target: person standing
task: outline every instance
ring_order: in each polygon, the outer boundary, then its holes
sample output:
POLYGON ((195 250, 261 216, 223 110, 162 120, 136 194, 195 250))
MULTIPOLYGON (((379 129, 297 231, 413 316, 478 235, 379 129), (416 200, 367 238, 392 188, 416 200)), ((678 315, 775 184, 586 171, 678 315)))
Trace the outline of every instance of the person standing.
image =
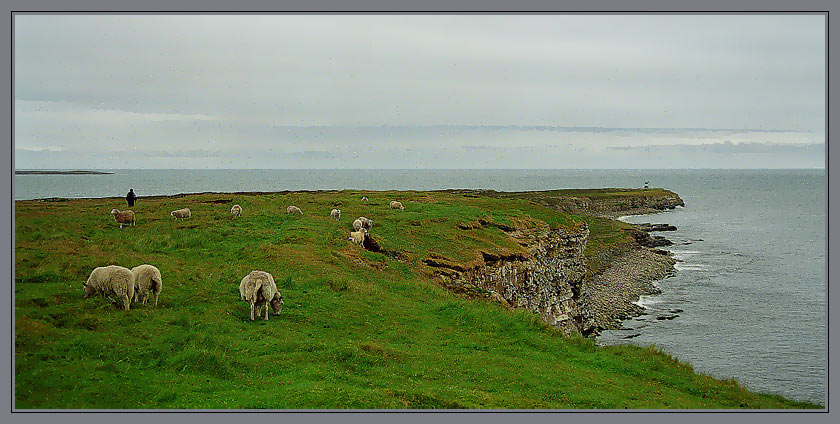
POLYGON ((132 187, 126 196, 126 198, 129 207, 133 207, 135 203, 137 197, 133 191, 132 187))

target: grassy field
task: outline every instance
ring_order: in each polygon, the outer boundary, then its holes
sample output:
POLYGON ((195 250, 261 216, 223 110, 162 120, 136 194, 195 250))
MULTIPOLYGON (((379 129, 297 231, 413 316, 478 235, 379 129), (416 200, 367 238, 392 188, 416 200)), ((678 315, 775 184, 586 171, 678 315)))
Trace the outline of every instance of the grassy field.
POLYGON ((18 201, 15 205, 15 408, 667 408, 810 408, 818 405, 794 402, 777 396, 751 393, 732 380, 722 381, 694 373, 690 366, 652 348, 596 346, 590 339, 564 337, 529 312, 506 309, 495 303, 456 296, 429 280, 421 260, 432 252, 462 264, 481 258, 480 250, 497 252, 523 249, 501 230, 545 223, 553 227, 573 227, 588 220, 592 233, 587 256, 628 237, 614 221, 566 215, 524 200, 466 196, 441 192, 342 192, 264 194, 260 195, 206 194, 172 198, 140 199, 135 209, 138 224, 120 229, 108 211, 126 206, 122 199, 90 199, 52 202, 18 201), (128 313, 101 298, 83 299, 82 285, 94 267, 115 264, 131 267, 144 263, 156 265, 162 272, 164 287, 158 307, 134 304, 128 313), (281 315, 251 322, 247 304, 239 300, 238 285, 242 277, 255 268, 272 273, 286 301, 281 315), (382 252, 366 251, 346 240, 353 219, 363 214, 375 221, 371 232, 382 252), (192 218, 174 223, 168 212, 183 207, 192 208, 192 218), (232 219, 228 210, 235 203, 244 208, 242 218, 232 219), (286 205, 301 206, 305 215, 285 214, 286 205), (402 200, 406 210, 389 210, 388 200, 402 200), (327 216, 334 206, 343 211, 339 223, 327 216))

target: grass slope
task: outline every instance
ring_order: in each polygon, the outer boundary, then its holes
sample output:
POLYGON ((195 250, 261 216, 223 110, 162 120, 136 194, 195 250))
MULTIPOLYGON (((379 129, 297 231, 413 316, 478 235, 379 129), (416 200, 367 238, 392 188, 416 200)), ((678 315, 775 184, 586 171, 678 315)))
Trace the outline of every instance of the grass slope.
MULTIPOLYGON (((119 199, 89 199, 53 202, 21 201, 15 203, 15 407, 20 408, 806 408, 812 405, 749 392, 733 381, 722 381, 694 373, 690 366, 652 348, 595 346, 591 340, 564 337, 528 311, 510 311, 492 303, 455 296, 424 277, 422 258, 433 252, 462 263, 477 259, 480 250, 500 251, 522 249, 499 228, 547 223, 554 227, 578 225, 584 218, 561 214, 524 200, 471 197, 439 192, 340 192, 283 193, 256 195, 206 194, 172 198, 140 199, 136 207, 137 226, 120 229, 108 212, 125 204, 119 199), (93 267, 114 264, 130 267, 151 262, 162 271, 164 287, 159 306, 134 305, 128 314, 100 298, 82 299, 82 286, 93 267), (272 272, 286 301, 281 316, 250 322, 247 305, 239 300, 238 282, 254 268, 272 272), (367 252, 346 240, 352 220, 361 215, 374 219, 373 235, 386 253, 367 252), (168 211, 183 207, 192 208, 191 219, 173 222, 168 211), (497 224, 465 230, 456 225, 480 220, 497 224), (243 206, 243 217, 233 220, 228 211, 235 202, 243 206), (286 205, 300 205, 305 215, 285 215, 286 205), (342 208, 342 220, 336 223, 327 216, 333 207, 342 208), (406 211, 388 210, 390 199, 402 200, 406 211), (365 204, 357 200, 364 194, 371 199, 365 204)), ((586 218, 590 223, 594 251, 627 236, 608 221, 586 218)))

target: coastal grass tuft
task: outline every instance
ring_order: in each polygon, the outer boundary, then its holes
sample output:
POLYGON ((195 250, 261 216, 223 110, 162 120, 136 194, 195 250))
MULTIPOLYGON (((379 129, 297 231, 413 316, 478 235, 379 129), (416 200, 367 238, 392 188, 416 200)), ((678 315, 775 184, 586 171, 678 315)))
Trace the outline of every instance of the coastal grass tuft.
POLYGON ((507 199, 442 192, 345 191, 245 194, 204 194, 140 199, 134 208, 138 225, 119 228, 108 211, 125 207, 120 199, 83 199, 61 202, 19 201, 15 202, 15 408, 179 409, 184 408, 384 408, 456 409, 469 408, 681 408, 812 408, 820 406, 749 391, 735 381, 714 379, 656 349, 631 346, 598 346, 584 337, 566 337, 530 312, 453 294, 429 278, 423 259, 435 254, 454 264, 481 260, 481 252, 519 252, 523 250, 504 230, 543 225, 572 228, 587 220, 591 233, 586 254, 595 257, 627 239, 618 222, 563 214, 524 199, 507 199), (164 287, 158 306, 134 304, 128 313, 106 298, 83 299, 82 286, 93 267, 115 264, 129 267, 151 263, 161 270, 164 287), (281 315, 250 321, 248 305, 239 300, 238 283, 255 268, 273 273, 285 302, 281 315), (379 252, 365 250, 346 240, 353 218, 370 217, 379 252), (192 209, 192 218, 174 221, 168 213, 183 206, 192 209), (242 217, 230 217, 230 204, 243 205, 242 217), (342 209, 341 222, 328 217, 333 206, 342 209), (401 200, 405 211, 388 209, 389 200, 401 200), (287 205, 298 205, 305 214, 285 214, 287 205))

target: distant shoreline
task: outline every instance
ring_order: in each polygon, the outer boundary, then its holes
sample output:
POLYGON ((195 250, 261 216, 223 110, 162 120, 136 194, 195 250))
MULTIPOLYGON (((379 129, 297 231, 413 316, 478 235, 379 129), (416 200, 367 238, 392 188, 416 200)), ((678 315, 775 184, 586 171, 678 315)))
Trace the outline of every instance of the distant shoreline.
POLYGON ((15 174, 18 175, 102 175, 113 174, 112 172, 92 171, 79 170, 67 171, 49 171, 41 170, 17 171, 16 169, 15 174))

